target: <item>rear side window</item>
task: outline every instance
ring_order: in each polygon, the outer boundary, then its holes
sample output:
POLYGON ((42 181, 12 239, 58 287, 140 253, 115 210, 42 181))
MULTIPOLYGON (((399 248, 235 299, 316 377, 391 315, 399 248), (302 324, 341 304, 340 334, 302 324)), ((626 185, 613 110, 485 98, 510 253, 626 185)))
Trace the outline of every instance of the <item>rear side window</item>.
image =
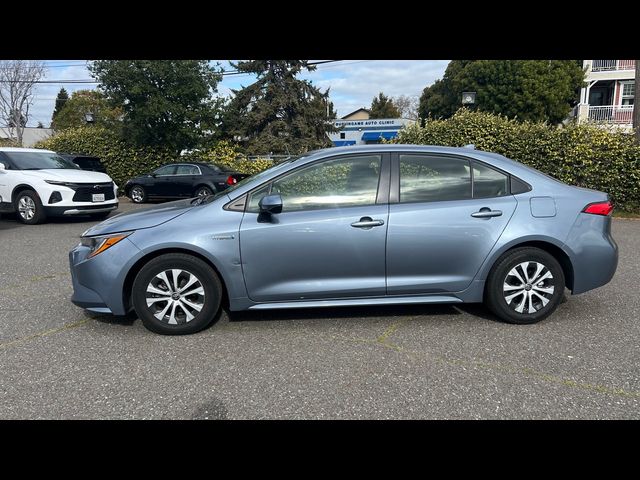
POLYGON ((200 173, 198 167, 191 165, 177 165, 176 175, 199 175, 200 173))
POLYGON ((470 199, 472 195, 470 165, 467 159, 421 155, 399 155, 400 173, 400 203, 442 201, 470 199))
POLYGON ((473 198, 489 198, 507 195, 509 191, 508 187, 509 183, 508 176, 483 164, 474 162, 473 165, 473 198))

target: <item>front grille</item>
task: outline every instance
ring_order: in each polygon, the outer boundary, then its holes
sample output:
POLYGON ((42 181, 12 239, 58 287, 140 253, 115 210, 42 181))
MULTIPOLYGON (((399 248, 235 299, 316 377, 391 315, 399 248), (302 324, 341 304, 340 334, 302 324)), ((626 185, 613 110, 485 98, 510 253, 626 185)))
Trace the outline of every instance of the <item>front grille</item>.
POLYGON ((108 183, 88 184, 78 184, 74 187, 75 193, 72 200, 78 202, 91 202, 93 194, 105 194, 105 201, 115 199, 113 182, 106 182, 108 183))

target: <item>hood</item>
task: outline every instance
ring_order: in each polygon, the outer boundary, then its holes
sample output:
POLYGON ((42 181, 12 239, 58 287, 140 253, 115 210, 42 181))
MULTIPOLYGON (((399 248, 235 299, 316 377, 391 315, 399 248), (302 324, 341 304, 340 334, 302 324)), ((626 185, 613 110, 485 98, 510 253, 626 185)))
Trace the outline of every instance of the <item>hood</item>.
POLYGON ((22 170, 21 173, 25 175, 46 180, 54 180, 78 183, 104 183, 113 181, 107 174, 98 172, 72 169, 43 169, 41 170, 22 170))
POLYGON ((90 236, 107 234, 149 228, 165 223, 187 212, 193 207, 191 203, 193 199, 185 199, 161 204, 138 210, 122 213, 114 216, 88 229, 82 236, 90 236))

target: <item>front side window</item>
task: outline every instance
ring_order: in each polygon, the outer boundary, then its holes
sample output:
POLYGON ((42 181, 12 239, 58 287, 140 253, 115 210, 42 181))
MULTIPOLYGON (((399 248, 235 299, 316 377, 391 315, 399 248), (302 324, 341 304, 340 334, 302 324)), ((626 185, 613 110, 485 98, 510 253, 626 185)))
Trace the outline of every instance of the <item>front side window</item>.
POLYGON ((488 198, 504 196, 508 194, 508 176, 500 172, 482 164, 473 162, 473 198, 488 198))
POLYGON ((283 212, 317 209, 346 207, 375 204, 376 200, 381 164, 381 154, 356 156, 326 161, 296 171, 264 186, 252 193, 249 203, 248 211, 257 212, 259 199, 268 194, 280 194, 283 202, 283 212))
POLYGON ((467 199, 471 199, 471 178, 469 161, 464 159, 422 155, 401 155, 399 156, 400 172, 400 203, 444 201, 467 199))
POLYGON ((156 175, 161 176, 166 175, 170 175, 174 174, 176 167, 175 165, 168 165, 159 168, 153 172, 156 175))
POLYGON ((9 158, 18 170, 31 170, 54 169, 79 169, 79 167, 72 162, 54 153, 42 152, 20 152, 15 151, 11 152, 4 152, 9 158))

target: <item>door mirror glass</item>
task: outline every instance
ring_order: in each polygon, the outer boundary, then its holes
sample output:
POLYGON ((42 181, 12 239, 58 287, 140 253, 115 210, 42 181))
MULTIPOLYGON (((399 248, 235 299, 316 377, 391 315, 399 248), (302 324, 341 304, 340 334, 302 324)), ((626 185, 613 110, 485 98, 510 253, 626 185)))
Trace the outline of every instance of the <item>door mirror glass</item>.
POLYGON ((262 197, 258 203, 260 213, 277 214, 282 212, 282 199, 280 195, 276 194, 274 195, 269 195, 262 197))
POLYGON ((4 171, 5 170, 5 166, 4 164, 0 162, 0 171, 4 171))

